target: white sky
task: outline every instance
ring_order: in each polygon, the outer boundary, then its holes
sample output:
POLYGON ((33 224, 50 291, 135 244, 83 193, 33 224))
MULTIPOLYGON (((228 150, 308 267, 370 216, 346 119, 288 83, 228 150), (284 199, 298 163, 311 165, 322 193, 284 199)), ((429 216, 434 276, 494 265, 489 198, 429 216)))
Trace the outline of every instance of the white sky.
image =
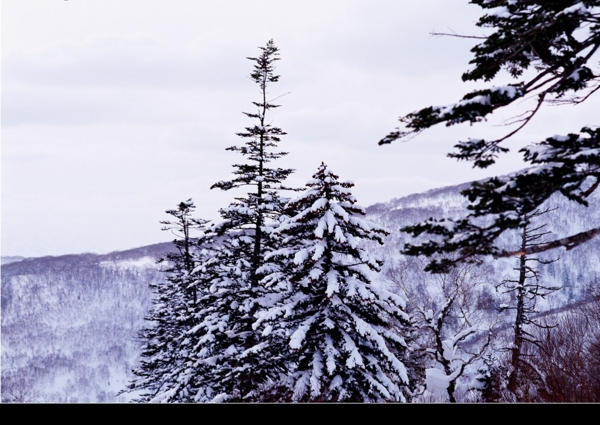
MULTIPOLYGON (((225 151, 225 147, 244 143, 235 133, 254 123, 240 112, 254 110, 250 102, 258 99, 258 88, 248 78, 253 63, 244 58, 259 54, 259 50, 271 37, 281 50, 280 81, 269 88, 273 97, 289 93, 277 101, 282 105, 270 118, 287 133, 280 146, 290 154, 278 165, 298 169, 288 184, 302 186, 323 160, 343 179, 354 180, 357 200, 363 206, 420 191, 520 169, 519 156, 509 156, 487 171, 476 171, 445 156, 457 141, 470 137, 487 137, 504 129, 493 126, 512 116, 510 111, 502 111, 491 121, 482 125, 432 129, 412 141, 379 147, 376 142, 396 127, 398 116, 428 105, 452 103, 476 85, 461 83, 460 76, 468 67, 473 40, 430 36, 431 31, 482 34, 474 25, 481 11, 466 0, 303 0, 227 0, 217 1, 181 0, 2 0, 2 255, 40 256, 84 252, 108 252, 172 239, 157 222, 168 218, 163 212, 190 197, 197 203, 197 217, 219 220, 218 211, 244 192, 209 190, 214 182, 231 178, 231 164, 244 161, 239 154, 225 151)), ((528 129, 512 142, 513 146, 597 124, 598 98, 578 107, 547 108, 528 129)))

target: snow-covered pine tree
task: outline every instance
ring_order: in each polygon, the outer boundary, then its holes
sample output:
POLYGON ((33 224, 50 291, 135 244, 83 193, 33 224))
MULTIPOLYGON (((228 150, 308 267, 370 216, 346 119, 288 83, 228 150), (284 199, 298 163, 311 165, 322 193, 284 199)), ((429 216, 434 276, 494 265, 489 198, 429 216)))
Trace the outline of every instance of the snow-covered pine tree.
POLYGON ((268 86, 280 78, 274 74, 274 64, 279 58, 278 49, 270 39, 258 57, 247 58, 254 62, 254 69, 250 77, 260 87, 260 100, 253 103, 258 111, 244 114, 257 121, 254 125, 246 128, 239 136, 245 139, 244 146, 233 146, 226 149, 241 153, 246 159, 245 163, 233 165, 235 178, 217 183, 211 187, 226 190, 248 187, 251 191, 220 211, 223 221, 214 227, 214 233, 219 241, 220 249, 217 256, 220 269, 220 276, 213 280, 209 293, 203 303, 207 308, 199 313, 202 318, 196 329, 202 336, 196 351, 196 365, 210 365, 211 371, 208 384, 210 391, 198 392, 196 401, 224 400, 258 401, 258 389, 281 370, 274 358, 264 351, 266 344, 260 340, 260 334, 252 328, 255 314, 264 303, 272 302, 273 293, 261 284, 261 278, 275 266, 264 261, 266 255, 273 249, 272 232, 279 223, 287 199, 281 197, 279 191, 288 190, 282 183, 294 170, 270 167, 270 163, 288 153, 275 151, 284 132, 279 128, 271 125, 267 118, 267 113, 278 106, 268 100, 268 86))
POLYGON ((146 343, 142 353, 141 367, 133 371, 137 377, 129 384, 128 391, 144 391, 136 401, 142 402, 157 401, 190 401, 182 382, 182 372, 187 369, 186 364, 189 360, 189 341, 187 334, 195 326, 198 301, 202 298, 207 282, 211 280, 211 275, 206 273, 215 262, 208 251, 202 248, 210 245, 211 236, 206 234, 206 225, 208 221, 191 217, 195 207, 191 199, 178 204, 178 209, 165 211, 174 217, 176 221, 160 221, 164 226, 162 230, 170 230, 177 236, 173 243, 177 251, 167 253, 158 263, 167 261, 168 267, 164 270, 168 274, 164 282, 152 286, 155 293, 154 307, 146 319, 152 324, 140 332, 140 336, 146 343), (200 236, 192 236, 192 232, 198 232, 200 236))
POLYGON ((274 280, 281 279, 288 283, 289 291, 276 306, 259 314, 255 327, 262 329, 269 342, 271 350, 278 351, 288 370, 288 378, 283 380, 277 393, 280 401, 349 401, 362 402, 405 401, 404 386, 408 385, 409 376, 403 362, 407 349, 405 338, 409 324, 409 317, 404 311, 404 300, 372 284, 369 275, 373 271, 379 271, 381 262, 371 256, 365 248, 360 246, 361 241, 374 241, 381 244, 388 231, 363 219, 364 209, 356 204, 350 190, 352 182, 338 182, 338 177, 322 163, 304 194, 289 204, 289 208, 299 213, 280 225, 276 232, 281 238, 281 248, 268 256, 281 262, 283 273, 274 275, 274 280))

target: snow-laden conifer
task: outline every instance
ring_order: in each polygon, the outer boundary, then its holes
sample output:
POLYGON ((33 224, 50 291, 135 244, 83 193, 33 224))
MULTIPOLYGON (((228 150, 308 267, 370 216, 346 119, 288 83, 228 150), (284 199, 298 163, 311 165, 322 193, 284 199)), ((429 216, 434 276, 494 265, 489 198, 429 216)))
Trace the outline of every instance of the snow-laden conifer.
POLYGON ((195 391, 189 391, 187 378, 193 348, 188 333, 195 326, 197 313, 201 308, 200 303, 206 293, 207 283, 214 277, 215 261, 210 249, 212 236, 205 231, 208 221, 191 217, 195 207, 191 199, 178 204, 178 209, 165 211, 177 221, 162 221, 163 230, 171 230, 177 237, 173 242, 176 251, 167 253, 159 262, 166 262, 168 275, 164 281, 152 286, 155 293, 154 307, 147 318, 151 325, 141 331, 140 337, 146 341, 140 367, 133 372, 137 377, 129 385, 129 391, 143 391, 137 401, 146 402, 152 401, 187 402, 195 391), (193 231, 200 235, 192 236, 193 231))
POLYGON ((269 258, 278 260, 282 266, 280 272, 272 274, 266 281, 285 281, 289 287, 287 294, 276 306, 259 314, 255 325, 269 341, 270 349, 286 360, 289 375, 281 384, 279 399, 299 401, 406 401, 403 387, 408 384, 409 378, 403 359, 408 349, 404 339, 410 318, 404 311, 404 300, 371 283, 369 274, 380 270, 381 262, 371 256, 360 242, 373 241, 382 244, 386 229, 363 219, 364 209, 357 204, 349 189, 354 185, 350 182, 339 182, 338 177, 322 163, 303 195, 288 205, 289 209, 298 212, 295 216, 282 223, 275 232, 280 238, 282 248, 270 254, 269 258))
POLYGON ((278 49, 271 40, 261 50, 261 55, 249 59, 254 62, 254 69, 250 77, 260 87, 260 100, 252 103, 257 108, 255 112, 244 112, 256 122, 237 135, 245 140, 244 146, 234 146, 227 149, 242 154, 247 160, 243 163, 234 164, 234 179, 216 183, 211 187, 226 190, 247 188, 248 192, 220 211, 223 221, 215 226, 213 233, 219 242, 219 249, 216 257, 219 264, 219 274, 211 283, 208 294, 201 304, 206 308, 198 313, 198 323, 192 332, 200 336, 195 351, 195 368, 208 367, 210 372, 196 396, 195 401, 258 400, 258 390, 265 383, 273 379, 281 369, 273 357, 265 350, 266 346, 259 333, 252 328, 256 312, 271 305, 278 296, 276 292, 263 286, 261 280, 275 265, 264 261, 267 254, 273 250, 272 232, 278 226, 287 199, 281 197, 280 191, 288 189, 282 183, 293 170, 274 167, 270 164, 288 153, 276 151, 281 136, 286 133, 271 124, 272 119, 267 117, 268 112, 279 106, 268 100, 268 87, 280 78, 274 74, 274 64, 279 58, 278 49))

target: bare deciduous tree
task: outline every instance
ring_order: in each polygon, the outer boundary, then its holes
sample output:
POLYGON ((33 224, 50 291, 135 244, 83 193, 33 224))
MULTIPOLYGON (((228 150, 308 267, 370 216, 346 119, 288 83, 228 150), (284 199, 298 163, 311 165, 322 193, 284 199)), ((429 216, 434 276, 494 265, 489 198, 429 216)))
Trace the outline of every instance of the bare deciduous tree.
POLYGON ((457 382, 465 372, 466 368, 485 354, 491 342, 493 321, 486 311, 485 275, 481 269, 472 264, 467 264, 456 268, 447 274, 431 275, 423 272, 424 264, 421 259, 409 258, 404 262, 387 270, 386 276, 408 300, 408 308, 416 326, 420 329, 419 348, 428 354, 432 362, 426 371, 428 390, 432 391, 445 389, 448 399, 452 403, 456 402, 457 382))
MULTIPOLYGON (((531 366, 523 354, 524 344, 531 343, 536 344, 537 340, 533 334, 531 328, 544 328, 549 325, 544 325, 533 318, 533 314, 538 313, 536 306, 538 300, 559 289, 561 287, 544 285, 540 279, 540 271, 534 264, 549 264, 558 260, 543 260, 537 257, 532 257, 525 254, 531 249, 544 244, 544 237, 551 233, 541 230, 547 225, 534 226, 528 223, 521 231, 519 249, 521 253, 518 259, 518 265, 514 270, 518 272, 518 277, 514 279, 505 279, 498 286, 505 293, 514 294, 513 303, 501 305, 501 311, 514 311, 515 314, 512 325, 514 332, 508 350, 510 354, 510 367, 506 388, 513 394, 517 401, 527 401, 529 391, 522 387, 527 380, 522 375, 530 372, 531 366)), ((526 214, 524 218, 527 223, 547 213, 549 210, 537 210, 529 214, 526 214)))
POLYGON ((32 383, 28 382, 24 379, 12 378, 2 379, 2 394, 1 399, 2 403, 34 403, 42 401, 42 391, 32 383))
POLYGON ((592 301, 580 308, 574 309, 562 314, 558 322, 558 326, 553 329, 541 329, 536 333, 537 343, 531 350, 533 364, 536 372, 543 381, 543 385, 538 390, 538 398, 531 401, 560 402, 600 402, 600 296, 597 294, 592 301))

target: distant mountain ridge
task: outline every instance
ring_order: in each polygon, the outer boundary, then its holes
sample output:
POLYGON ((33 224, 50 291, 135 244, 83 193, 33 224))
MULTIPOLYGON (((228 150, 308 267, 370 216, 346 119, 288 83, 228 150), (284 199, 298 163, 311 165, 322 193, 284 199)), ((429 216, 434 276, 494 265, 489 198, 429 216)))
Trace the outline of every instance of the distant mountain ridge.
POLYGON ((71 258, 74 256, 83 256, 92 261, 98 260, 99 261, 115 261, 125 259, 138 258, 141 256, 148 256, 158 259, 172 246, 172 242, 162 242, 141 247, 133 248, 122 251, 115 251, 105 254, 86 253, 74 254, 67 254, 55 256, 30 257, 16 256, 2 256, 2 265, 25 260, 30 261, 63 261, 66 257, 71 258))
POLYGON ((27 257, 17 256, 2 256, 1 259, 1 263, 2 265, 14 262, 20 261, 26 258, 27 257))

